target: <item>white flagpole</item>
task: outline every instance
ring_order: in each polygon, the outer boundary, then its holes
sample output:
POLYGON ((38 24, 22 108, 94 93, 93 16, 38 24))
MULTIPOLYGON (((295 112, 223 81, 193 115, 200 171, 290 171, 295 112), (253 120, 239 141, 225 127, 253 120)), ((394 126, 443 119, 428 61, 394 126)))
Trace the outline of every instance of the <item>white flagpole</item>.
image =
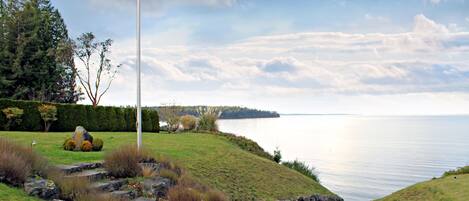
POLYGON ((142 149, 142 121, 141 100, 141 4, 140 0, 137 0, 137 62, 136 60, 137 68, 137 145, 138 149, 142 149))

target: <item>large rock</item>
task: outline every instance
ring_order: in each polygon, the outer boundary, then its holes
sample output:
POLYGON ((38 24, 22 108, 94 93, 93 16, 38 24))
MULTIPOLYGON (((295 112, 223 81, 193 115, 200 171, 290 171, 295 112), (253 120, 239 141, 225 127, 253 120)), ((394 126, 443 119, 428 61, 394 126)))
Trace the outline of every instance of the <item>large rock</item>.
POLYGON ((344 201, 343 199, 338 196, 334 195, 316 195, 318 194, 304 197, 300 197, 296 200, 299 201, 344 201))
POLYGON ((90 141, 91 143, 93 142, 93 138, 89 132, 83 127, 81 126, 77 126, 73 135, 72 138, 76 143, 77 146, 76 146, 75 150, 79 151, 84 140, 85 141, 90 141))
POLYGON ((167 192, 172 185, 172 183, 170 179, 161 177, 154 177, 156 178, 145 179, 143 183, 143 193, 148 194, 157 198, 162 198, 166 196, 167 192))
POLYGON ((35 196, 45 200, 51 200, 58 199, 59 197, 59 188, 50 180, 48 180, 40 178, 29 178, 25 183, 24 185, 24 189, 28 195, 33 196, 35 196))

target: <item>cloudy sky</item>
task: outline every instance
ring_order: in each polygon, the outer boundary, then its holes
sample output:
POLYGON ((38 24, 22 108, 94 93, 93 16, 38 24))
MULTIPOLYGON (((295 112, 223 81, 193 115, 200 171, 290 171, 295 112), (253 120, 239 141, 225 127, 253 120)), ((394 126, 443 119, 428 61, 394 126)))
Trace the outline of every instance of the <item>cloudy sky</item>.
MULTIPOLYGON (((278 111, 282 113, 342 113, 365 114, 469 114, 469 0, 356 0, 143 0, 143 54, 142 101, 144 105, 159 105, 163 103, 173 103, 187 105, 238 105, 278 111)), ((53 5, 61 11, 71 33, 75 37, 84 32, 94 32, 100 39, 111 38, 115 41, 112 56, 114 63, 123 63, 118 77, 102 103, 106 105, 135 105, 135 0, 53 0, 53 5)))

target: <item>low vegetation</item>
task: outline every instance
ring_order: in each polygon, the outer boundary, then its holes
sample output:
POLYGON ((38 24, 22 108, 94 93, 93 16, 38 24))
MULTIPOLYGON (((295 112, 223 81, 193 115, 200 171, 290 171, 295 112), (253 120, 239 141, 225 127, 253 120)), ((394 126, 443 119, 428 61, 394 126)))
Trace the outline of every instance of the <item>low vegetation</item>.
MULTIPOLYGON (((135 108, 129 107, 116 107, 100 106, 94 107, 90 105, 66 104, 48 103, 33 101, 24 101, 18 100, 0 99, 0 108, 3 112, 0 115, 0 125, 4 126, 0 130, 31 131, 42 131, 46 130, 55 131, 69 131, 74 130, 77 125, 80 125, 91 131, 135 131, 136 113, 135 108)), ((146 132, 159 132, 159 118, 157 110, 144 109, 142 112, 142 129, 146 132)))
POLYGON ((469 174, 463 174, 461 175, 455 175, 439 178, 434 179, 416 184, 406 188, 398 191, 381 199, 378 201, 466 201, 469 196, 469 191, 466 189, 469 189, 469 174))
MULTIPOLYGON (((322 194, 331 195, 331 192, 313 180, 297 172, 270 160, 253 155, 225 137, 215 134, 191 134, 177 135, 144 133, 143 138, 144 146, 153 154, 157 153, 174 160, 172 165, 169 160, 156 155, 155 159, 160 161, 167 160, 168 166, 176 166, 175 162, 183 167, 185 174, 190 176, 199 183, 219 190, 233 200, 272 200, 295 197, 299 195, 322 194)), ((74 164, 82 162, 91 162, 102 161, 108 153, 135 140, 135 133, 113 132, 93 132, 94 137, 104 139, 107 148, 105 152, 74 152, 62 150, 61 145, 65 139, 72 133, 0 132, 0 136, 29 147, 33 138, 37 144, 32 148, 37 152, 46 157, 53 164, 74 164)), ((0 196, 0 200, 12 200, 6 198, 0 196)))
POLYGON ((191 115, 182 115, 180 119, 181 124, 184 130, 189 131, 196 129, 197 123, 197 118, 195 116, 191 115))
POLYGON ((443 175, 443 177, 455 175, 469 174, 469 166, 465 166, 465 167, 458 168, 454 170, 446 171, 443 175))
POLYGON ((319 182, 319 178, 317 176, 314 171, 314 168, 310 167, 306 164, 303 162, 296 160, 295 160, 291 162, 283 162, 282 164, 287 167, 291 169, 295 170, 304 175, 312 179, 317 182, 319 182))
POLYGON ((47 164, 44 159, 35 153, 30 149, 12 142, 4 138, 0 137, 0 161, 2 161, 0 164, 0 182, 8 184, 14 186, 21 186, 25 182, 28 177, 34 174, 45 174, 47 170, 47 164))
POLYGON ((227 133, 220 133, 216 135, 218 135, 222 136, 226 138, 232 143, 238 146, 242 149, 258 156, 265 158, 269 160, 274 160, 274 158, 271 154, 267 152, 254 141, 251 140, 245 137, 227 133))

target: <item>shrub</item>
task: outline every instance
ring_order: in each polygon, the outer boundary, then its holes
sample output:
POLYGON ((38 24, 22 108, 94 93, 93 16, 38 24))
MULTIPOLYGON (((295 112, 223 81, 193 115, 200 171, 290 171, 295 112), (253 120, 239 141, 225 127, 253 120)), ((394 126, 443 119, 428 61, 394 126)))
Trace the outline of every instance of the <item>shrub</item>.
POLYGON ((90 181, 86 179, 83 179, 79 177, 65 177, 62 173, 58 171, 54 171, 54 172, 49 173, 49 178, 54 181, 54 182, 58 187, 60 189, 61 197, 63 198, 67 198, 71 200, 73 200, 81 195, 86 195, 89 191, 90 181))
POLYGON ((44 104, 39 106, 38 105, 38 110, 40 113, 41 117, 44 122, 44 131, 47 132, 49 131, 50 127, 52 124, 52 122, 57 120, 57 107, 53 105, 44 104))
POLYGON ((31 173, 31 166, 24 160, 17 155, 13 153, 0 153, 0 161, 2 161, 2 163, 0 163, 0 182, 6 183, 15 186, 20 186, 24 183, 26 179, 31 173))
POLYGON ((64 150, 71 151, 75 150, 76 146, 76 142, 70 138, 68 139, 66 139, 63 145, 64 150))
POLYGON ((113 176, 117 178, 135 177, 136 176, 141 175, 141 168, 139 164, 141 162, 154 162, 155 160, 148 151, 144 150, 138 150, 136 146, 126 145, 128 146, 123 146, 114 150, 105 156, 104 166, 109 175, 113 176))
POLYGON ((210 201, 228 201, 228 199, 224 194, 219 191, 209 190, 211 191, 208 191, 205 195, 205 199, 203 200, 210 201))
POLYGON ((141 176, 145 178, 149 178, 156 177, 158 175, 156 171, 155 171, 153 167, 147 166, 143 166, 141 169, 141 176))
POLYGON ((179 126, 180 122, 180 118, 179 114, 182 110, 182 107, 174 105, 175 104, 169 104, 159 108, 159 114, 161 115, 161 119, 167 123, 167 129, 169 132, 173 132, 177 130, 179 126))
POLYGON ((443 177, 447 176, 454 175, 469 174, 469 166, 464 166, 466 167, 461 167, 454 170, 446 171, 443 175, 443 177))
POLYGON ((196 127, 197 122, 197 118, 195 116, 191 115, 185 115, 180 118, 180 121, 185 131, 186 130, 194 130, 196 127))
POLYGON ((281 157, 281 152, 277 146, 276 150, 274 150, 274 154, 273 159, 276 163, 280 163, 281 161, 282 155, 281 157))
POLYGON ((287 167, 291 169, 295 170, 304 175, 312 179, 317 182, 319 182, 319 180, 317 176, 314 172, 314 168, 310 167, 303 162, 296 160, 292 162, 283 162, 282 164, 287 167))
POLYGON ((169 189, 168 194, 168 200, 171 201, 201 201, 204 199, 203 198, 202 194, 194 189, 190 188, 188 188, 178 185, 175 186, 169 189))
MULTIPOLYGON (((135 109, 131 107, 109 107, 99 106, 95 109, 90 105, 66 104, 46 103, 34 101, 11 100, 7 99, 0 99, 0 109, 5 108, 18 108, 24 111, 21 117, 21 124, 17 124, 15 120, 11 121, 12 125, 7 128, 6 124, 10 121, 5 116, 0 114, 0 125, 5 125, 5 127, 0 127, 1 131, 6 129, 22 131, 37 131, 44 130, 44 122, 38 109, 42 105, 48 105, 55 106, 57 110, 57 119, 50 127, 50 131, 73 131, 77 125, 81 125, 91 131, 109 131, 114 130, 131 131, 135 131, 135 109)), ((158 132, 159 130, 158 112, 156 110, 144 109, 145 113, 143 121, 146 128, 154 132, 158 132)))
POLYGON ((10 130, 11 126, 13 126, 16 122, 16 124, 20 124, 22 119, 21 118, 22 114, 23 116, 23 110, 16 107, 10 107, 2 110, 3 113, 6 117, 7 121, 4 126, 5 130, 10 130))
POLYGON ((101 151, 103 147, 104 143, 102 139, 97 138, 93 140, 92 146, 93 151, 101 151))
POLYGON ((159 174, 162 178, 163 177, 170 179, 173 182, 177 182, 179 177, 178 173, 175 172, 164 168, 160 170, 159 174))
POLYGON ((47 162, 42 158, 36 154, 29 148, 24 147, 16 144, 4 138, 0 138, 0 161, 2 161, 0 164, 0 182, 4 182, 16 186, 22 185, 28 176, 32 174, 39 174, 44 175, 47 169, 47 162))
POLYGON ((93 150, 93 146, 91 142, 90 141, 86 141, 87 140, 83 141, 83 142, 80 148, 81 148, 81 151, 86 152, 92 151, 93 150))

